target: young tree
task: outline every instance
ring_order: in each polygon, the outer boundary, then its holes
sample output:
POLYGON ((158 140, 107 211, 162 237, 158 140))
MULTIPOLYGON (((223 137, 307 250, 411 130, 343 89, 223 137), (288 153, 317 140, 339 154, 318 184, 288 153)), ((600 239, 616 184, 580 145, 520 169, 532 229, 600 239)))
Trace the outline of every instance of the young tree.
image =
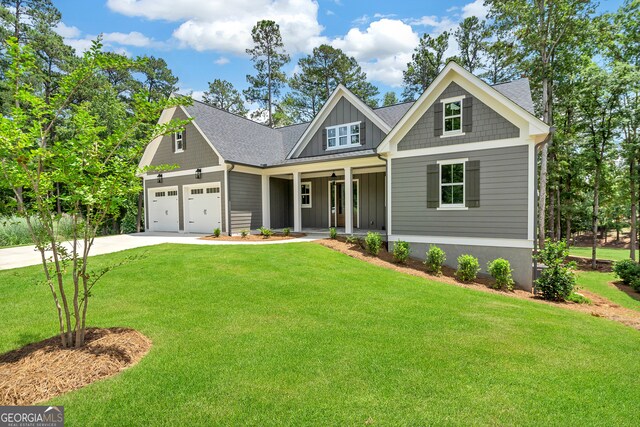
POLYGON ((29 76, 37 72, 37 62, 29 46, 22 46, 10 38, 6 46, 11 65, 8 75, 16 102, 9 113, 0 117, 0 187, 11 188, 16 197, 20 213, 26 220, 31 236, 41 257, 45 281, 52 295, 56 308, 60 339, 63 347, 80 347, 84 344, 88 304, 93 286, 109 269, 90 271, 90 253, 97 231, 106 217, 117 212, 128 196, 137 194, 141 189, 136 164, 147 142, 160 135, 172 132, 185 124, 181 123, 147 126, 164 109, 184 101, 177 98, 149 101, 148 94, 143 92, 135 93, 130 106, 118 98, 115 90, 107 90, 102 96, 111 98, 110 108, 119 112, 120 119, 106 126, 100 114, 95 113, 91 101, 71 103, 74 93, 104 69, 126 67, 132 65, 101 54, 101 44, 97 41, 71 72, 60 79, 58 91, 46 101, 41 91, 29 84, 29 76), (50 196, 55 182, 63 183, 66 189, 64 197, 71 220, 73 237, 69 243, 61 241, 56 231, 60 216, 56 214, 54 201, 50 196), (53 133, 54 122, 58 131, 53 133))
POLYGON ((226 80, 218 79, 214 79, 214 81, 208 83, 210 89, 204 93, 203 102, 225 111, 231 112, 231 113, 243 116, 247 115, 247 110, 244 105, 244 102, 240 93, 233 87, 232 83, 226 80))
POLYGON ((257 72, 256 76, 246 75, 250 87, 243 92, 248 102, 257 102, 267 113, 267 123, 269 127, 274 127, 273 109, 281 90, 287 83, 286 75, 282 70, 283 66, 290 61, 289 55, 285 52, 278 24, 270 20, 261 20, 252 28, 252 36, 255 47, 247 50, 257 72))
POLYGON ((487 46, 487 41, 491 34, 484 21, 482 21, 475 16, 471 16, 464 19, 456 30, 454 34, 460 50, 459 57, 460 65, 472 73, 479 69, 483 68, 483 56, 487 46))
POLYGON ((490 84, 494 85, 499 83, 511 81, 519 76, 517 65, 519 61, 519 56, 514 43, 501 38, 500 37, 492 42, 488 42, 485 49, 485 55, 484 72, 479 75, 490 84))
POLYGON ((449 32, 444 32, 435 38, 425 33, 420 40, 419 44, 412 55, 412 61, 407 64, 407 69, 403 73, 403 82, 405 87, 403 93, 403 100, 408 101, 415 100, 420 94, 426 90, 430 83, 434 80, 445 65, 444 59, 444 55, 448 47, 449 32))
POLYGON ((177 91, 178 78, 174 76, 164 59, 151 56, 144 56, 136 58, 135 71, 142 74, 142 89, 147 93, 149 101, 155 101, 168 98, 173 93, 177 91))
POLYGON ((397 104, 399 103, 399 99, 394 91, 390 91, 385 93, 383 100, 383 106, 388 106, 392 105, 397 104))

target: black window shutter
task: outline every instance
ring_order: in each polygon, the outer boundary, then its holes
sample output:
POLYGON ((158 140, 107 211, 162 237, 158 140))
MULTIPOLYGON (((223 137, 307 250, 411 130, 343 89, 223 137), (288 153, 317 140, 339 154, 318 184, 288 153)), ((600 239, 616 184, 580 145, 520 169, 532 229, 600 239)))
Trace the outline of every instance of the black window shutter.
POLYGON ((327 148, 327 130, 325 127, 322 132, 322 146, 323 150, 326 150, 327 148))
POLYGON ((462 102, 463 104, 462 118, 463 120, 463 132, 471 132, 472 130, 473 116, 472 111, 473 113, 473 98, 464 98, 462 102))
POLYGON ((440 169, 438 164, 428 164, 427 167, 427 208, 438 208, 440 199, 439 189, 440 185, 440 169))
POLYGON ((434 105, 434 136, 437 137, 441 136, 443 133, 443 104, 440 102, 436 102, 434 105))
POLYGON ((187 141, 186 134, 186 128, 182 130, 182 149, 185 150, 186 150, 187 141))
POLYGON ((360 144, 362 145, 366 145, 366 121, 362 121, 360 124, 360 131, 359 129, 360 135, 360 144))
POLYGON ((177 151, 176 142, 176 132, 172 133, 172 151, 175 152, 177 151))
POLYGON ((476 160, 472 161, 467 161, 465 167, 465 206, 469 208, 476 208, 480 207, 480 161, 476 160))

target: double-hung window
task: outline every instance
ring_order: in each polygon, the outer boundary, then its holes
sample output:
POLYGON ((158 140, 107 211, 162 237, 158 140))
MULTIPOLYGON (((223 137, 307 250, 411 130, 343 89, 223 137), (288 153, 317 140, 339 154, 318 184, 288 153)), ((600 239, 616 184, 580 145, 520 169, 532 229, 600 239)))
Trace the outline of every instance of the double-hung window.
POLYGON ((455 100, 451 100, 450 102, 444 102, 444 115, 443 113, 444 121, 444 134, 453 134, 462 132, 462 105, 463 99, 459 99, 455 100))
POLYGON ((311 208, 312 206, 311 199, 312 193, 312 189, 311 182, 305 182, 301 183, 301 207, 304 208, 311 208))
POLYGON ((360 122, 353 123, 329 127, 327 129, 327 140, 326 142, 327 150, 347 148, 360 145, 360 122))
POLYGON ((464 185, 465 165, 465 161, 453 161, 451 162, 444 162, 440 163, 440 206, 445 208, 448 207, 464 207, 465 205, 464 185))
POLYGON ((174 152, 178 153, 184 151, 184 133, 181 131, 174 133, 174 152))

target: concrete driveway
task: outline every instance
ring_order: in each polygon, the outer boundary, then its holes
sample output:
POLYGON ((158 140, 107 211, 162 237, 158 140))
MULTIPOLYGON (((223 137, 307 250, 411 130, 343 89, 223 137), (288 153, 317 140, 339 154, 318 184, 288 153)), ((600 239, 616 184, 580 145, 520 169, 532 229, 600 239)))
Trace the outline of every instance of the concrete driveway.
MULTIPOLYGON (((306 242, 315 240, 319 237, 309 236, 290 240, 266 241, 226 241, 198 240, 205 234, 153 233, 150 232, 100 237, 96 238, 91 250, 91 255, 98 255, 116 252, 134 248, 156 245, 166 243, 210 245, 249 245, 282 244, 297 242, 306 242)), ((41 264, 40 253, 32 246, 21 246, 10 248, 0 249, 0 270, 16 268, 41 264)))

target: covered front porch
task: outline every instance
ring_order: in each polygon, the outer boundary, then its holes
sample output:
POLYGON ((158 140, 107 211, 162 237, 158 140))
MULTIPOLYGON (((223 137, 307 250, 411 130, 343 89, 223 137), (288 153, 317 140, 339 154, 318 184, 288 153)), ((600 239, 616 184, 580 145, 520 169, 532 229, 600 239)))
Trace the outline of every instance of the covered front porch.
POLYGON ((265 227, 276 229, 291 228, 294 232, 327 233, 330 227, 338 228, 338 234, 364 234, 368 231, 373 230, 384 233, 387 228, 386 167, 383 161, 377 158, 361 159, 360 164, 337 167, 333 164, 322 163, 301 165, 284 173, 263 174, 262 196, 263 222, 265 227))

